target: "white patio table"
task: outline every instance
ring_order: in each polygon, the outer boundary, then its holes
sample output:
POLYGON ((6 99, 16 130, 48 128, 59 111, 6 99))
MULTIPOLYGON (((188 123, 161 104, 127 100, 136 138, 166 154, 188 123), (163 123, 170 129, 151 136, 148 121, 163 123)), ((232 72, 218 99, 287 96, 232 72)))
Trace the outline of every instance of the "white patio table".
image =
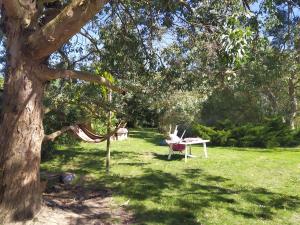
POLYGON ((200 138, 186 138, 182 140, 178 142, 179 141, 166 140, 166 142, 169 146, 169 152, 168 159, 171 159, 172 154, 174 154, 173 145, 176 144, 181 144, 186 146, 184 152, 185 150, 185 162, 187 161, 187 157, 197 157, 193 155, 192 154, 191 149, 192 147, 190 146, 197 144, 203 144, 204 155, 206 159, 207 157, 208 159, 208 155, 206 143, 210 141, 208 140, 204 140, 200 138))

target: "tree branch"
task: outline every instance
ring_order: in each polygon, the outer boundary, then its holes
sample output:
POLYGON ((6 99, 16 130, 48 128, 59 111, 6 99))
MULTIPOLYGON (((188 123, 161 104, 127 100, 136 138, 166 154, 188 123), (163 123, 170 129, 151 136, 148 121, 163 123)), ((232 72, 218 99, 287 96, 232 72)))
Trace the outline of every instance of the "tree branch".
POLYGON ((71 64, 73 68, 74 68, 77 63, 82 61, 89 57, 90 55, 94 53, 94 51, 90 50, 92 51, 88 51, 90 52, 80 58, 72 62, 72 64, 71 64))
POLYGON ((61 55, 63 61, 67 69, 72 69, 70 60, 64 51, 60 48, 57 52, 61 55))
POLYGON ((112 90, 119 93, 124 94, 126 93, 126 90, 120 88, 114 85, 109 81, 103 77, 99 76, 96 75, 89 72, 81 71, 70 70, 58 69, 50 69, 45 66, 44 66, 39 74, 41 79, 50 81, 51 80, 59 79, 60 78, 64 78, 77 79, 85 81, 99 84, 103 85, 112 90))
POLYGON ((48 141, 54 141, 55 138, 56 140, 56 138, 64 133, 69 130, 73 128, 76 125, 69 125, 71 126, 66 126, 59 130, 52 133, 53 134, 45 135, 43 141, 43 142, 48 141))
POLYGON ((79 32, 82 36, 88 39, 94 46, 98 52, 101 52, 99 48, 98 49, 97 41, 89 35, 87 31, 84 29, 82 29, 86 32, 85 33, 81 32, 79 32))
POLYGON ((48 56, 54 52, 66 42, 74 35, 79 32, 82 27, 83 26, 96 15, 99 11, 109 0, 73 0, 70 4, 65 7, 57 16, 41 28, 28 37, 28 39, 25 45, 25 50, 27 50, 27 54, 31 56, 34 59, 41 59, 48 56))

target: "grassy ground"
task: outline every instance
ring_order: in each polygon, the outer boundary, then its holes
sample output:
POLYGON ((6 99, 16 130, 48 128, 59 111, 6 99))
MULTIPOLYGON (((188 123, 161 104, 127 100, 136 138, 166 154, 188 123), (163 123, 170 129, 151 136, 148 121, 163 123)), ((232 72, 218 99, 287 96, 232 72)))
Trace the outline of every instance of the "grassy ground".
POLYGON ((77 146, 60 146, 54 158, 42 164, 42 169, 50 171, 72 171, 78 174, 89 175, 91 183, 101 186, 109 187, 113 192, 113 197, 118 204, 128 203, 127 208, 133 212, 136 219, 136 224, 165 224, 169 225, 184 224, 248 225, 261 224, 276 225, 291 224, 295 225, 300 224, 300 149, 257 149, 235 148, 208 148, 209 158, 204 160, 202 146, 193 147, 193 153, 198 154, 199 158, 191 158, 185 164, 183 156, 177 155, 168 162, 167 157, 168 150, 166 146, 159 146, 160 136, 152 130, 131 131, 129 140, 121 142, 112 142, 112 165, 110 175, 105 175, 105 144, 81 144, 77 146))

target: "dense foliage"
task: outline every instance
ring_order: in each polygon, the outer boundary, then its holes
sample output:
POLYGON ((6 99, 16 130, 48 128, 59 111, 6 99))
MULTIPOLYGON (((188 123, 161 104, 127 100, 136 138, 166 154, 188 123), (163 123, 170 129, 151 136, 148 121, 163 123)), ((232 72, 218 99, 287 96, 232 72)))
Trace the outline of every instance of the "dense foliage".
POLYGON ((295 146, 300 144, 300 130, 292 130, 287 124, 282 122, 282 119, 278 118, 274 119, 264 119, 262 123, 254 124, 256 123, 250 123, 243 125, 237 125, 228 120, 223 121, 216 124, 216 127, 209 127, 199 124, 195 124, 193 127, 193 131, 194 135, 207 139, 211 140, 212 145, 223 146, 250 147, 261 147, 265 148, 278 147, 295 146))

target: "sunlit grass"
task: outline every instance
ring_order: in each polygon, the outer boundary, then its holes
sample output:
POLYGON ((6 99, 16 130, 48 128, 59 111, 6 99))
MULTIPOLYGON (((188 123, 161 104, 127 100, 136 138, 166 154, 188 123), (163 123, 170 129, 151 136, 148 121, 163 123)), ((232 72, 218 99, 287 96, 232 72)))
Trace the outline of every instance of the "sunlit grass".
POLYGON ((137 224, 196 224, 237 225, 268 224, 272 225, 293 224, 300 224, 300 149, 279 149, 209 148, 209 159, 204 159, 202 146, 193 147, 193 153, 200 157, 189 159, 185 164, 183 156, 177 155, 171 160, 167 160, 168 147, 160 146, 161 136, 153 130, 148 130, 131 131, 129 140, 112 143, 112 158, 110 175, 105 175, 105 143, 99 144, 87 144, 83 143, 77 146, 58 146, 58 152, 53 159, 42 164, 42 169, 52 171, 71 171, 89 176, 94 185, 105 186, 112 189, 115 201, 120 205, 128 201, 128 209, 133 211, 137 224))

